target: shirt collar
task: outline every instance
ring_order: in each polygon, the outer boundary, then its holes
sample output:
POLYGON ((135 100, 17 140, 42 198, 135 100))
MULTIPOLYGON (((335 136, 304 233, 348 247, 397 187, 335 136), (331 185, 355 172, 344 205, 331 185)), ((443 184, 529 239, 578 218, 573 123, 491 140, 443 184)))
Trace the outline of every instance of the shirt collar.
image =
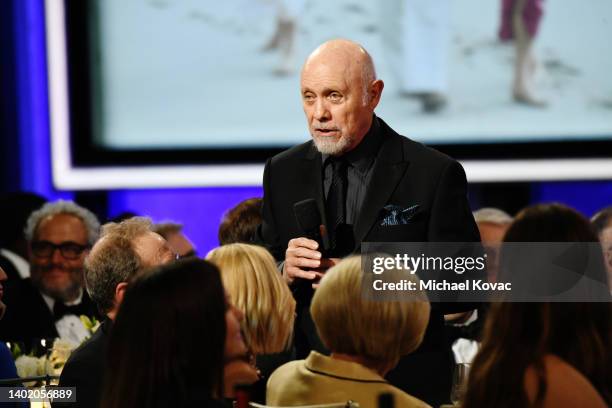
POLYGON ((368 382, 387 383, 379 374, 368 368, 358 363, 336 359, 321 354, 315 351, 311 351, 305 362, 305 366, 308 370, 322 375, 326 375, 331 377, 355 381, 368 382))
MULTIPOLYGON (((376 116, 374 114, 371 126, 359 145, 349 152, 341 156, 349 164, 362 173, 365 173, 370 167, 379 150, 382 139, 379 131, 380 125, 376 116)), ((321 155, 325 166, 329 163, 329 159, 333 156, 326 154, 321 155)))

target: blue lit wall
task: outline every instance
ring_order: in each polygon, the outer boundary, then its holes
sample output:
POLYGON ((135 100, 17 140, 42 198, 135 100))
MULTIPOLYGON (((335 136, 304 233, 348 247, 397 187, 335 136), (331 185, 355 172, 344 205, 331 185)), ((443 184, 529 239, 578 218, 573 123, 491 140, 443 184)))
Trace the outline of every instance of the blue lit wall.
POLYGON ((612 205, 612 182, 608 181, 594 181, 577 182, 534 183, 532 187, 531 203, 544 202, 560 202, 570 206, 578 210, 589 218, 602 208, 612 205))
POLYGON ((16 99, 17 107, 18 139, 20 168, 18 173, 21 179, 20 183, 22 190, 36 192, 50 199, 64 198, 69 200, 74 195, 69 192, 59 192, 53 188, 51 173, 51 162, 49 128, 49 112, 48 108, 45 27, 43 0, 13 0, 15 42, 15 71, 17 95, 16 99))

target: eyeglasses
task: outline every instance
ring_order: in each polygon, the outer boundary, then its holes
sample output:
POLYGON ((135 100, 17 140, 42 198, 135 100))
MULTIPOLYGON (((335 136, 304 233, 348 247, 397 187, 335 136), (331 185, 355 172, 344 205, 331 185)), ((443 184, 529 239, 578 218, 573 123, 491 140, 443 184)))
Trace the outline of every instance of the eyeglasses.
POLYGON ((60 250, 62 257, 68 260, 73 260, 78 259, 85 250, 89 248, 89 245, 83 245, 68 241, 57 244, 47 241, 35 241, 31 243, 31 249, 34 256, 41 258, 46 258, 51 257, 56 249, 60 250))

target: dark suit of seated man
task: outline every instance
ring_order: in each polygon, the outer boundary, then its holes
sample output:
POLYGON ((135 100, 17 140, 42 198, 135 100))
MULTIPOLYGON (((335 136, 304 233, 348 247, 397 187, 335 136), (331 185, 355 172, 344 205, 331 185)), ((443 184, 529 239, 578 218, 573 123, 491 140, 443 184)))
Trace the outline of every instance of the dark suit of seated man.
MULTIPOLYGON (((361 242, 479 242, 479 235, 467 201, 467 184, 464 171, 456 161, 447 156, 398 134, 373 113, 384 88, 383 80, 377 79, 372 59, 361 46, 346 40, 333 40, 323 44, 308 57, 301 73, 301 88, 302 102, 312 140, 288 150, 268 160, 264 172, 264 194, 263 221, 258 231, 257 240, 271 251, 278 261, 283 261, 282 274, 293 289, 298 302, 295 339, 299 359, 310 349, 321 350, 322 346, 308 312, 308 307, 317 281, 338 258, 360 251, 361 242), (317 241, 306 238, 296 219, 293 204, 306 199, 314 199, 331 239, 332 249, 324 253, 317 241), (385 210, 396 208, 412 212, 407 222, 388 225, 383 217, 385 210)), ((433 405, 449 401, 452 372, 451 351, 445 338, 443 315, 451 311, 440 304, 433 304, 429 323, 422 346, 414 353, 402 359, 399 364, 387 377, 393 385, 433 405)), ((473 304, 464 306, 468 311, 473 304)))
POLYGON ((73 352, 62 370, 59 385, 65 387, 76 387, 77 403, 55 404, 54 407, 97 407, 100 403, 101 392, 105 371, 107 354, 106 350, 112 324, 129 281, 138 271, 174 260, 175 255, 161 236, 151 231, 151 222, 147 218, 133 217, 118 224, 111 223, 104 225, 101 239, 95 244, 85 261, 85 276, 87 288, 98 308, 105 313, 106 318, 94 335, 73 352))
POLYGON ((7 306, 6 316, 0 323, 0 339, 7 341, 24 341, 27 351, 41 339, 58 337, 62 324, 58 321, 67 315, 98 317, 97 309, 85 291, 83 281, 83 262, 91 246, 97 239, 99 232, 99 224, 94 214, 72 202, 59 200, 45 205, 30 214, 26 224, 25 237, 29 246, 30 278, 13 282, 6 294, 5 302, 7 306))

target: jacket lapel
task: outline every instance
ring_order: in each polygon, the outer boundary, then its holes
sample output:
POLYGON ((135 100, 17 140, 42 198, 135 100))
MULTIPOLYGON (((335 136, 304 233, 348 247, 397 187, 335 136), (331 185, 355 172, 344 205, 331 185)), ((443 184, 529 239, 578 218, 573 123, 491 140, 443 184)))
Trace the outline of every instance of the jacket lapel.
POLYGON ((382 125, 381 131, 385 131, 385 139, 382 145, 375 161, 370 182, 367 189, 367 194, 354 227, 356 250, 359 248, 361 243, 374 224, 378 219, 380 211, 387 203, 392 194, 401 180, 409 164, 404 158, 401 136, 398 135, 385 124, 381 119, 382 125))

